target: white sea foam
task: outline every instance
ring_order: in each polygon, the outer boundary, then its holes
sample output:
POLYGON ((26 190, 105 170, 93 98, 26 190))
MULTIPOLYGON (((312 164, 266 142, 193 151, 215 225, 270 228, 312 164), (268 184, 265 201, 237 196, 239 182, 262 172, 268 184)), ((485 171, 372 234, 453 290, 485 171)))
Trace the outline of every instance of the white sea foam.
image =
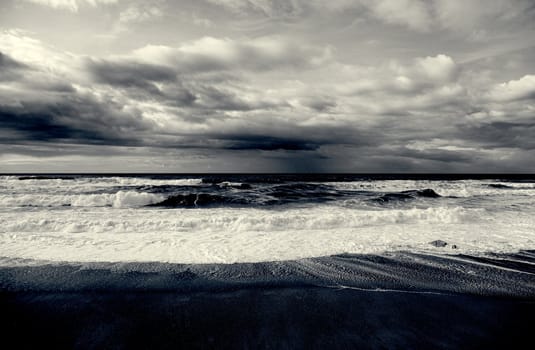
POLYGON ((423 209, 411 208, 403 210, 354 210, 331 206, 318 206, 310 208, 297 208, 283 211, 254 209, 141 209, 81 208, 49 212, 37 210, 3 213, 0 220, 0 257, 61 261, 158 261, 184 263, 228 263, 248 261, 282 260, 345 253, 373 253, 397 250, 433 250, 437 252, 456 253, 460 252, 473 253, 489 251, 511 251, 532 246, 535 241, 534 220, 528 215, 521 216, 504 213, 501 217, 489 216, 485 210, 441 207, 423 209), (445 248, 435 248, 428 243, 439 238, 451 244, 445 248), (454 244, 458 246, 456 250, 449 248, 454 244))
MULTIPOLYGON (((306 231, 313 230, 330 230, 399 224, 454 224, 469 220, 480 215, 483 209, 466 209, 459 207, 448 208, 444 207, 421 209, 413 208, 401 210, 354 210, 330 207, 324 207, 320 209, 291 209, 283 211, 252 209, 225 209, 195 210, 187 209, 165 210, 136 210, 140 217, 131 216, 132 212, 98 211, 96 217, 93 211, 56 211, 51 215, 39 212, 4 214, 1 220, 0 232, 66 233, 70 232, 67 228, 76 223, 76 230, 92 233, 104 233, 112 231, 120 233, 129 232, 183 232, 192 230, 196 232, 267 232, 294 230, 306 231)), ((122 208, 129 207, 122 202, 122 208)))
POLYGON ((163 195, 132 191, 119 191, 115 193, 93 194, 71 194, 67 195, 55 194, 22 194, 0 195, 0 207, 57 207, 61 206, 84 207, 94 207, 111 206, 117 208, 134 207, 138 207, 159 202, 166 198, 163 195))

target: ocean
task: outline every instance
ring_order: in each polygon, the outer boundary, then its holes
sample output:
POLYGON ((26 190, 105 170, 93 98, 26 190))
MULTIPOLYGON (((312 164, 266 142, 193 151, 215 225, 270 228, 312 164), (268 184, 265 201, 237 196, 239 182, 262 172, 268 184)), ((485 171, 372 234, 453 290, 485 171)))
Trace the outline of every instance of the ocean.
POLYGON ((435 254, 464 254, 511 253, 535 247, 535 179, 521 176, 504 176, 481 179, 442 177, 370 175, 135 175, 20 175, 0 177, 0 264, 13 264, 19 259, 39 261, 104 262, 231 263, 289 260, 347 253, 354 254, 382 253, 396 251, 429 252, 435 254))
POLYGON ((1 175, 0 180, 0 303, 7 325, 2 329, 23 348, 47 345, 56 348, 341 348, 499 348, 520 346, 530 338, 530 327, 535 321, 535 175, 340 175, 200 174, 178 175, 82 175, 1 175))

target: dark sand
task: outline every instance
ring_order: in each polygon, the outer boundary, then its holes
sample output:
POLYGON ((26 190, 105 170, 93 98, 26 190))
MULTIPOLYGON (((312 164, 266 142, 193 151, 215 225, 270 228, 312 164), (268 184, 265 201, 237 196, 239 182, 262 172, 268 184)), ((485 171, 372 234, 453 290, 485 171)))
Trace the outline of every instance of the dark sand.
POLYGON ((0 268, 0 305, 2 312, 2 336, 4 344, 16 344, 16 348, 150 348, 204 348, 273 349, 422 348, 474 349, 520 348, 533 343, 532 329, 535 322, 535 253, 522 252, 514 255, 485 257, 453 256, 449 257, 403 253, 361 256, 346 255, 285 262, 221 265, 183 265, 152 263, 51 264, 0 268))

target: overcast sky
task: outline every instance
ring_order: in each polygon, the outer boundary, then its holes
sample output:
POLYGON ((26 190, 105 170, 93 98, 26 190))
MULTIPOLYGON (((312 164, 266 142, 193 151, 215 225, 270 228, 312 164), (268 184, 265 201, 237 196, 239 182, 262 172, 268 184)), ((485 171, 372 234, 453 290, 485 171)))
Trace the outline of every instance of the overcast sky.
POLYGON ((1 0, 0 5, 0 172, 535 172, 535 0, 216 0, 152 1, 102 0, 1 0))

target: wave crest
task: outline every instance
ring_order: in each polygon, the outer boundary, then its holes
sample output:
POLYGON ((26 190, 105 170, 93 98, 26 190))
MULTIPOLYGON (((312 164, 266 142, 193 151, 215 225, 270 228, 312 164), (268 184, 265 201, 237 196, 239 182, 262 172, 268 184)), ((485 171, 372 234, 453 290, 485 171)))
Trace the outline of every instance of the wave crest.
POLYGON ((117 208, 140 207, 148 205, 162 201, 165 197, 161 195, 149 193, 132 191, 117 191, 119 192, 108 194, 83 194, 61 195, 37 195, 33 194, 0 196, 0 207, 59 207, 63 206, 82 207, 102 207, 109 206, 117 208))

